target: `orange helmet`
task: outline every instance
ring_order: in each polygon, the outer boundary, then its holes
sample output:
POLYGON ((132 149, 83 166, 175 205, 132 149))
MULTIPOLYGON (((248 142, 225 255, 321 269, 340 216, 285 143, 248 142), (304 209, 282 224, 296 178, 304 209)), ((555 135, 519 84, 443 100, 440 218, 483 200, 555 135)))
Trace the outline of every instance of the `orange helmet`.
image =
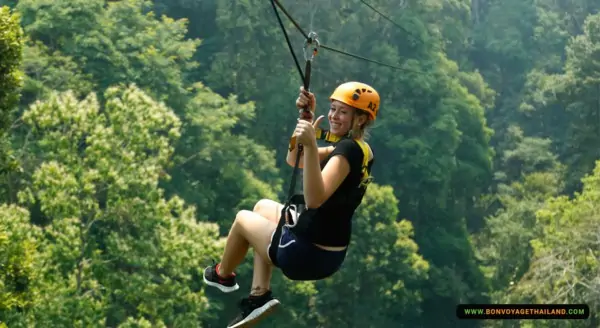
POLYGON ((330 101, 337 100, 348 105, 366 112, 371 120, 375 120, 376 117, 379 110, 380 100, 379 94, 375 89, 368 85, 360 82, 347 82, 338 86, 334 91, 330 97, 330 101))

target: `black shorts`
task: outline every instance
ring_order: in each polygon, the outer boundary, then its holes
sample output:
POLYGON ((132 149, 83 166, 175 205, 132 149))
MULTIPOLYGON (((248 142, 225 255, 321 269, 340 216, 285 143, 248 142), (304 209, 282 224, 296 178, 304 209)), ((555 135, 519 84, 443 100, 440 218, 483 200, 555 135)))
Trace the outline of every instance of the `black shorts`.
POLYGON ((312 243, 296 236, 287 226, 283 225, 280 240, 273 240, 276 230, 271 237, 271 242, 268 247, 267 251, 270 257, 275 250, 274 247, 277 247, 276 252, 276 261, 271 260, 275 265, 281 269, 285 276, 292 280, 300 280, 304 281, 325 279, 339 270, 345 258, 347 249, 340 251, 331 251, 322 249, 316 246, 312 243))

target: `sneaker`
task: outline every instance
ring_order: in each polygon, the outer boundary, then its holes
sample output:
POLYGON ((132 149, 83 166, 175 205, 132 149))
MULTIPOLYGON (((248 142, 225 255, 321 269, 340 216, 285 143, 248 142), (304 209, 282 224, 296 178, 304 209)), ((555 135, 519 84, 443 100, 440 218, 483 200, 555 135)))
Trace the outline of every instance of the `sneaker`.
POLYGON ((272 297, 271 291, 268 292, 260 296, 251 296, 241 300, 240 305, 241 312, 226 328, 234 328, 247 327, 257 323, 269 314, 273 312, 280 303, 278 300, 272 297))
POLYGON ((234 273, 228 277, 224 278, 217 274, 219 263, 212 266, 207 267, 204 271, 203 279, 206 284, 210 286, 216 287, 222 291, 222 292, 227 293, 235 291, 239 289, 239 285, 236 282, 235 277, 235 273, 234 273))

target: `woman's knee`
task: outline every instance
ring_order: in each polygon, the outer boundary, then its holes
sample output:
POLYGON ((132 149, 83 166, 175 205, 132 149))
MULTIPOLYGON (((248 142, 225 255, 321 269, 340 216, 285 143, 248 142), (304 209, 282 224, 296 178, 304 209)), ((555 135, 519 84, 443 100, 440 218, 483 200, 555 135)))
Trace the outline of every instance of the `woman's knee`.
POLYGON ((259 215, 255 212, 247 210, 239 210, 234 221, 234 225, 239 229, 252 232, 252 231, 256 231, 256 227, 264 225, 268 221, 263 217, 259 215))
POLYGON ((277 222, 279 218, 282 206, 283 205, 273 200, 267 199, 261 199, 254 205, 253 212, 258 214, 264 217, 273 222, 277 222))
POLYGON ((255 205, 253 209, 253 212, 261 214, 260 213, 260 212, 273 206, 274 201, 273 201, 269 199, 260 199, 255 205))
POLYGON ((254 212, 246 210, 242 210, 237 213, 232 230, 241 235, 246 239, 261 256, 266 256, 266 248, 269 244, 273 233, 277 225, 254 212))
POLYGON ((238 211, 234 220, 234 225, 242 225, 246 224, 243 222, 249 217, 251 217, 253 212, 248 210, 242 210, 238 211))

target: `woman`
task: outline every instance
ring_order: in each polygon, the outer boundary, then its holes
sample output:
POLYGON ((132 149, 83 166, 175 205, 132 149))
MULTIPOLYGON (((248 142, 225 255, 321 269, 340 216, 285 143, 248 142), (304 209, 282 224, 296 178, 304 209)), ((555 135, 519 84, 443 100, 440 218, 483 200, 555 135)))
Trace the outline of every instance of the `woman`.
POLYGON ((254 251, 254 268, 251 293, 248 298, 241 299, 241 314, 229 324, 228 328, 241 327, 246 324, 257 322, 280 303, 272 297, 270 282, 274 261, 288 278, 296 280, 319 280, 332 275, 340 268, 345 257, 351 234, 351 218, 361 201, 366 190, 365 178, 369 177, 373 160, 373 153, 363 139, 366 127, 374 121, 378 112, 380 100, 378 93, 371 86, 358 82, 348 82, 337 87, 330 98, 331 103, 328 115, 330 134, 342 138, 335 146, 317 147, 316 128, 325 116, 321 116, 313 123, 316 100, 313 94, 302 89, 295 105, 299 108, 309 108, 298 122, 291 141, 287 159, 288 164, 294 166, 297 153, 295 142, 304 145, 299 165, 303 170, 303 189, 306 212, 299 217, 306 227, 300 236, 292 227, 297 223, 287 218, 287 224, 282 228, 280 240, 273 240, 283 205, 272 200, 260 200, 251 211, 243 210, 238 213, 230 230, 221 262, 206 268, 204 274, 204 282, 227 293, 239 289, 234 271, 244 259, 251 245, 254 251), (268 251, 276 251, 276 258, 273 262, 268 251), (368 154, 366 161, 364 154, 368 154))

